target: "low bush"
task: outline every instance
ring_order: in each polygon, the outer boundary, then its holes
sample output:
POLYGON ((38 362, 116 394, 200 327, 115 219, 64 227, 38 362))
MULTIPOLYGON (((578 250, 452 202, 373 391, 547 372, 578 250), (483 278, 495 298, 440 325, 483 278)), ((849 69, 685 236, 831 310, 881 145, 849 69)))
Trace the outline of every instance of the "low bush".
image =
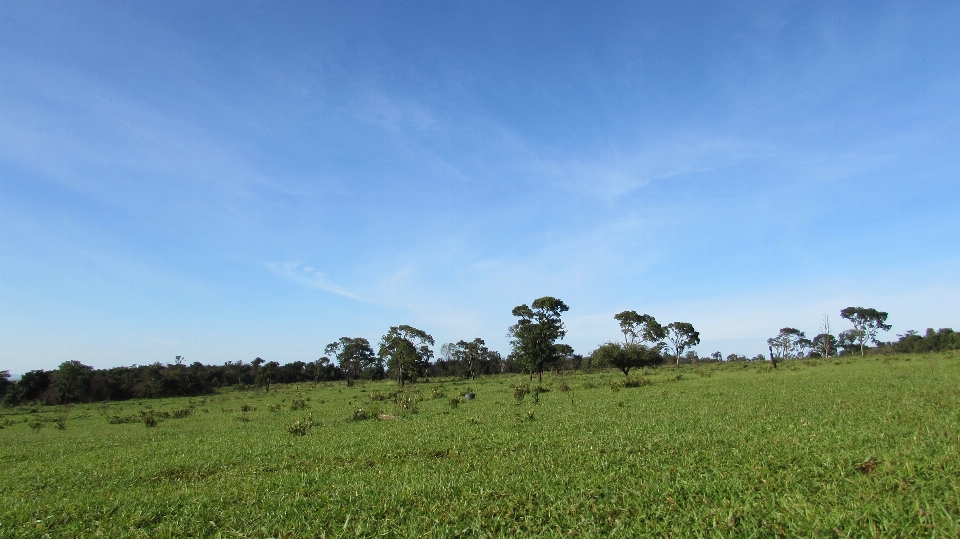
POLYGON ((296 420, 295 422, 287 426, 287 432, 295 436, 303 436, 309 433, 312 428, 313 424, 312 418, 301 419, 296 420))
POLYGON ((293 398, 290 408, 293 411, 303 410, 307 408, 307 404, 305 400, 301 398, 293 398))

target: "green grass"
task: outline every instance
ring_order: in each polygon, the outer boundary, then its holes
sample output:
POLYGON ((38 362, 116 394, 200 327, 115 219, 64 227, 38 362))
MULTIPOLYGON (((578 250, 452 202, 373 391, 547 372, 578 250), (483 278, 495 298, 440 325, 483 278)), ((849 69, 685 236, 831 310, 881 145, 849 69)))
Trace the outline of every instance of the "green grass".
POLYGON ((375 390, 385 394, 397 389, 392 383, 279 387, 266 394, 232 391, 211 397, 1 410, 0 433, 0 537, 185 537, 356 537, 662 536, 693 537, 960 537, 960 354, 948 354, 787 363, 775 372, 761 365, 721 365, 661 369, 647 374, 652 385, 613 389, 610 382, 624 379, 616 372, 546 377, 536 405, 531 392, 518 405, 511 386, 527 380, 519 376, 491 377, 476 381, 423 383, 407 386, 417 412, 371 398, 375 390), (136 416, 150 407, 159 423, 151 429, 142 422, 110 424, 110 416, 136 416), (394 420, 353 421, 354 410, 399 416, 394 420), (478 397, 454 406, 449 401, 469 387, 478 397), (302 437, 287 432, 296 420, 313 425, 302 437), (190 416, 175 419, 172 412, 193 406, 190 416), (295 398, 306 401, 307 409, 290 410, 295 398))

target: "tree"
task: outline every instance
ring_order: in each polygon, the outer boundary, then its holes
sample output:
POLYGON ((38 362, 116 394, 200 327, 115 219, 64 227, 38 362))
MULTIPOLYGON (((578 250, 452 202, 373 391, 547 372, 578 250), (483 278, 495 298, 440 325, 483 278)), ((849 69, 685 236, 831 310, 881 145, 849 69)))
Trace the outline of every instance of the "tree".
POLYGON ((821 357, 831 357, 836 355, 838 347, 838 339, 829 333, 820 333, 812 339, 812 348, 813 352, 821 357))
POLYGON ((842 353, 850 353, 854 350, 858 349, 858 334, 855 329, 850 329, 841 332, 838 336, 837 342, 837 346, 842 349, 842 353))
POLYGON ((591 360, 594 365, 609 365, 621 370, 625 376, 629 376, 629 371, 633 368, 639 368, 658 365, 663 362, 663 358, 658 349, 635 343, 624 344, 609 342, 598 347, 591 355, 591 360))
POLYGON ((58 401, 62 404, 73 401, 84 400, 87 396, 89 384, 93 371, 92 367, 84 365, 78 361, 73 360, 62 363, 59 367, 56 380, 54 384, 57 395, 58 401))
POLYGON ((307 365, 312 371, 311 373, 313 377, 314 386, 316 386, 322 377, 325 378, 326 369, 330 363, 330 359, 325 356, 307 365))
POLYGON ((454 345, 444 345, 443 350, 445 355, 449 361, 453 361, 459 364, 465 376, 474 380, 477 374, 486 370, 490 363, 495 359, 493 354, 485 345, 485 341, 479 337, 470 342, 461 340, 454 345))
POLYGON ((824 319, 821 328, 821 333, 816 337, 820 337, 821 347, 820 353, 824 357, 830 357, 832 353, 835 353, 836 345, 836 339, 832 337, 832 333, 828 314, 824 315, 824 319))
POLYGON ((515 307, 512 311, 513 316, 519 317, 517 323, 509 328, 509 334, 512 338, 513 355, 532 377, 533 372, 537 372, 538 380, 542 382, 542 374, 544 369, 560 360, 560 354, 555 345, 557 340, 562 339, 566 333, 560 315, 570 309, 562 301, 556 298, 546 296, 536 299, 530 307, 525 304, 515 307))
POLYGON ((406 379, 413 381, 425 370, 433 356, 433 352, 429 347, 434 345, 434 338, 422 330, 407 325, 393 326, 382 338, 379 351, 379 356, 387 361, 387 367, 396 377, 400 386, 403 387, 406 379))
POLYGON ((341 337, 338 341, 328 344, 325 348, 326 354, 336 357, 338 364, 346 379, 348 386, 352 386, 356 378, 360 376, 362 372, 377 361, 376 357, 368 340, 362 337, 358 338, 341 337))
POLYGON ((2 370, 0 373, 0 402, 2 402, 8 390, 13 384, 9 379, 10 378, 10 374, 8 370, 2 370))
POLYGON ((889 313, 878 311, 872 308, 854 307, 848 307, 840 311, 841 317, 848 320, 853 324, 856 337, 863 358, 864 354, 864 345, 869 340, 875 344, 879 344, 876 338, 877 332, 890 330, 892 326, 885 323, 889 313))
POLYGON ((665 336, 672 346, 676 360, 676 366, 679 367, 681 355, 686 348, 698 345, 700 343, 699 332, 697 332, 692 324, 685 322, 674 322, 666 326, 665 331, 665 336))
POLYGON ((646 314, 640 315, 635 311, 624 311, 614 316, 619 323, 625 339, 625 344, 630 344, 649 343, 652 347, 660 344, 666 337, 666 330, 657 322, 653 316, 646 314))
POLYGON ((277 376, 279 369, 279 364, 273 360, 269 362, 265 363, 259 368, 255 379, 255 383, 260 386, 264 386, 266 393, 269 393, 270 386, 277 376))
POLYGON ((781 359, 789 359, 803 356, 806 349, 810 347, 812 343, 805 337, 805 333, 795 328, 786 327, 788 328, 781 328, 780 333, 775 337, 768 339, 767 341, 773 352, 781 359))
POLYGON ((569 345, 562 343, 554 344, 558 360, 554 364, 557 374, 560 374, 568 361, 572 362, 575 355, 575 350, 569 345))

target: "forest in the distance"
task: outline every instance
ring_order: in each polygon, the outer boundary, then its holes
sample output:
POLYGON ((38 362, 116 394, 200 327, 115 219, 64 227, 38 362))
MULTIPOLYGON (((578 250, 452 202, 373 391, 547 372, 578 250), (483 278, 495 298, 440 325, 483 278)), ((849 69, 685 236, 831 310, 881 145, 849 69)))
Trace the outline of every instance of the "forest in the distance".
POLYGON ((314 361, 281 364, 258 357, 248 363, 241 360, 220 365, 207 365, 176 356, 173 363, 97 369, 75 360, 65 361, 55 370, 31 370, 12 382, 9 371, 0 371, 0 402, 4 406, 66 403, 205 395, 226 387, 255 387, 269 392, 271 384, 317 383, 344 380, 351 386, 356 380, 395 379, 398 384, 433 378, 474 378, 479 375, 518 373, 542 376, 543 371, 618 369, 628 376, 631 368, 654 367, 664 364, 735 361, 781 361, 849 355, 916 353, 960 350, 960 333, 949 328, 929 329, 923 334, 909 330, 890 343, 878 340, 878 332, 891 329, 886 322, 888 313, 869 308, 847 307, 840 315, 854 326, 833 336, 827 317, 816 336, 808 339, 805 332, 787 326, 768 340, 769 357, 759 354, 751 358, 736 354, 722 355, 719 351, 703 357, 691 348, 700 343, 699 334, 690 323, 678 322, 662 325, 649 315, 627 310, 614 316, 624 336, 623 342, 604 342, 588 355, 577 354, 571 346, 557 342, 567 334, 560 315, 569 309, 561 300, 545 296, 511 311, 518 321, 509 328, 512 351, 506 356, 488 348, 482 338, 441 345, 438 357, 434 359, 434 338, 424 331, 407 325, 393 326, 381 339, 377 353, 364 337, 343 337, 325 347, 325 355, 314 361))

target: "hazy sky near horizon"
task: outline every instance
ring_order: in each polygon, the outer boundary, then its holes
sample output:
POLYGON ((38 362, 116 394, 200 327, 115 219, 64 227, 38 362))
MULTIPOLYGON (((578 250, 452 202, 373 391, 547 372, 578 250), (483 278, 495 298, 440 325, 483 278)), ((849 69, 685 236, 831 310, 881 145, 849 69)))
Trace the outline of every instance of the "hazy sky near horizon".
POLYGON ((549 294, 568 303, 566 341, 582 354, 621 335, 613 314, 631 308, 664 322, 689 321, 702 333, 698 352, 757 354, 784 325, 816 334, 824 315, 830 315, 834 333, 849 327, 838 315, 845 306, 867 306, 890 312, 888 341, 906 330, 960 326, 960 2, 887 2, 280 2, 0 2, 0 369, 21 373, 75 359, 94 367, 171 362, 176 354, 205 364, 239 360, 312 361, 340 336, 363 336, 375 344, 391 325, 414 324, 443 343, 480 337, 505 354, 512 307, 549 294))

